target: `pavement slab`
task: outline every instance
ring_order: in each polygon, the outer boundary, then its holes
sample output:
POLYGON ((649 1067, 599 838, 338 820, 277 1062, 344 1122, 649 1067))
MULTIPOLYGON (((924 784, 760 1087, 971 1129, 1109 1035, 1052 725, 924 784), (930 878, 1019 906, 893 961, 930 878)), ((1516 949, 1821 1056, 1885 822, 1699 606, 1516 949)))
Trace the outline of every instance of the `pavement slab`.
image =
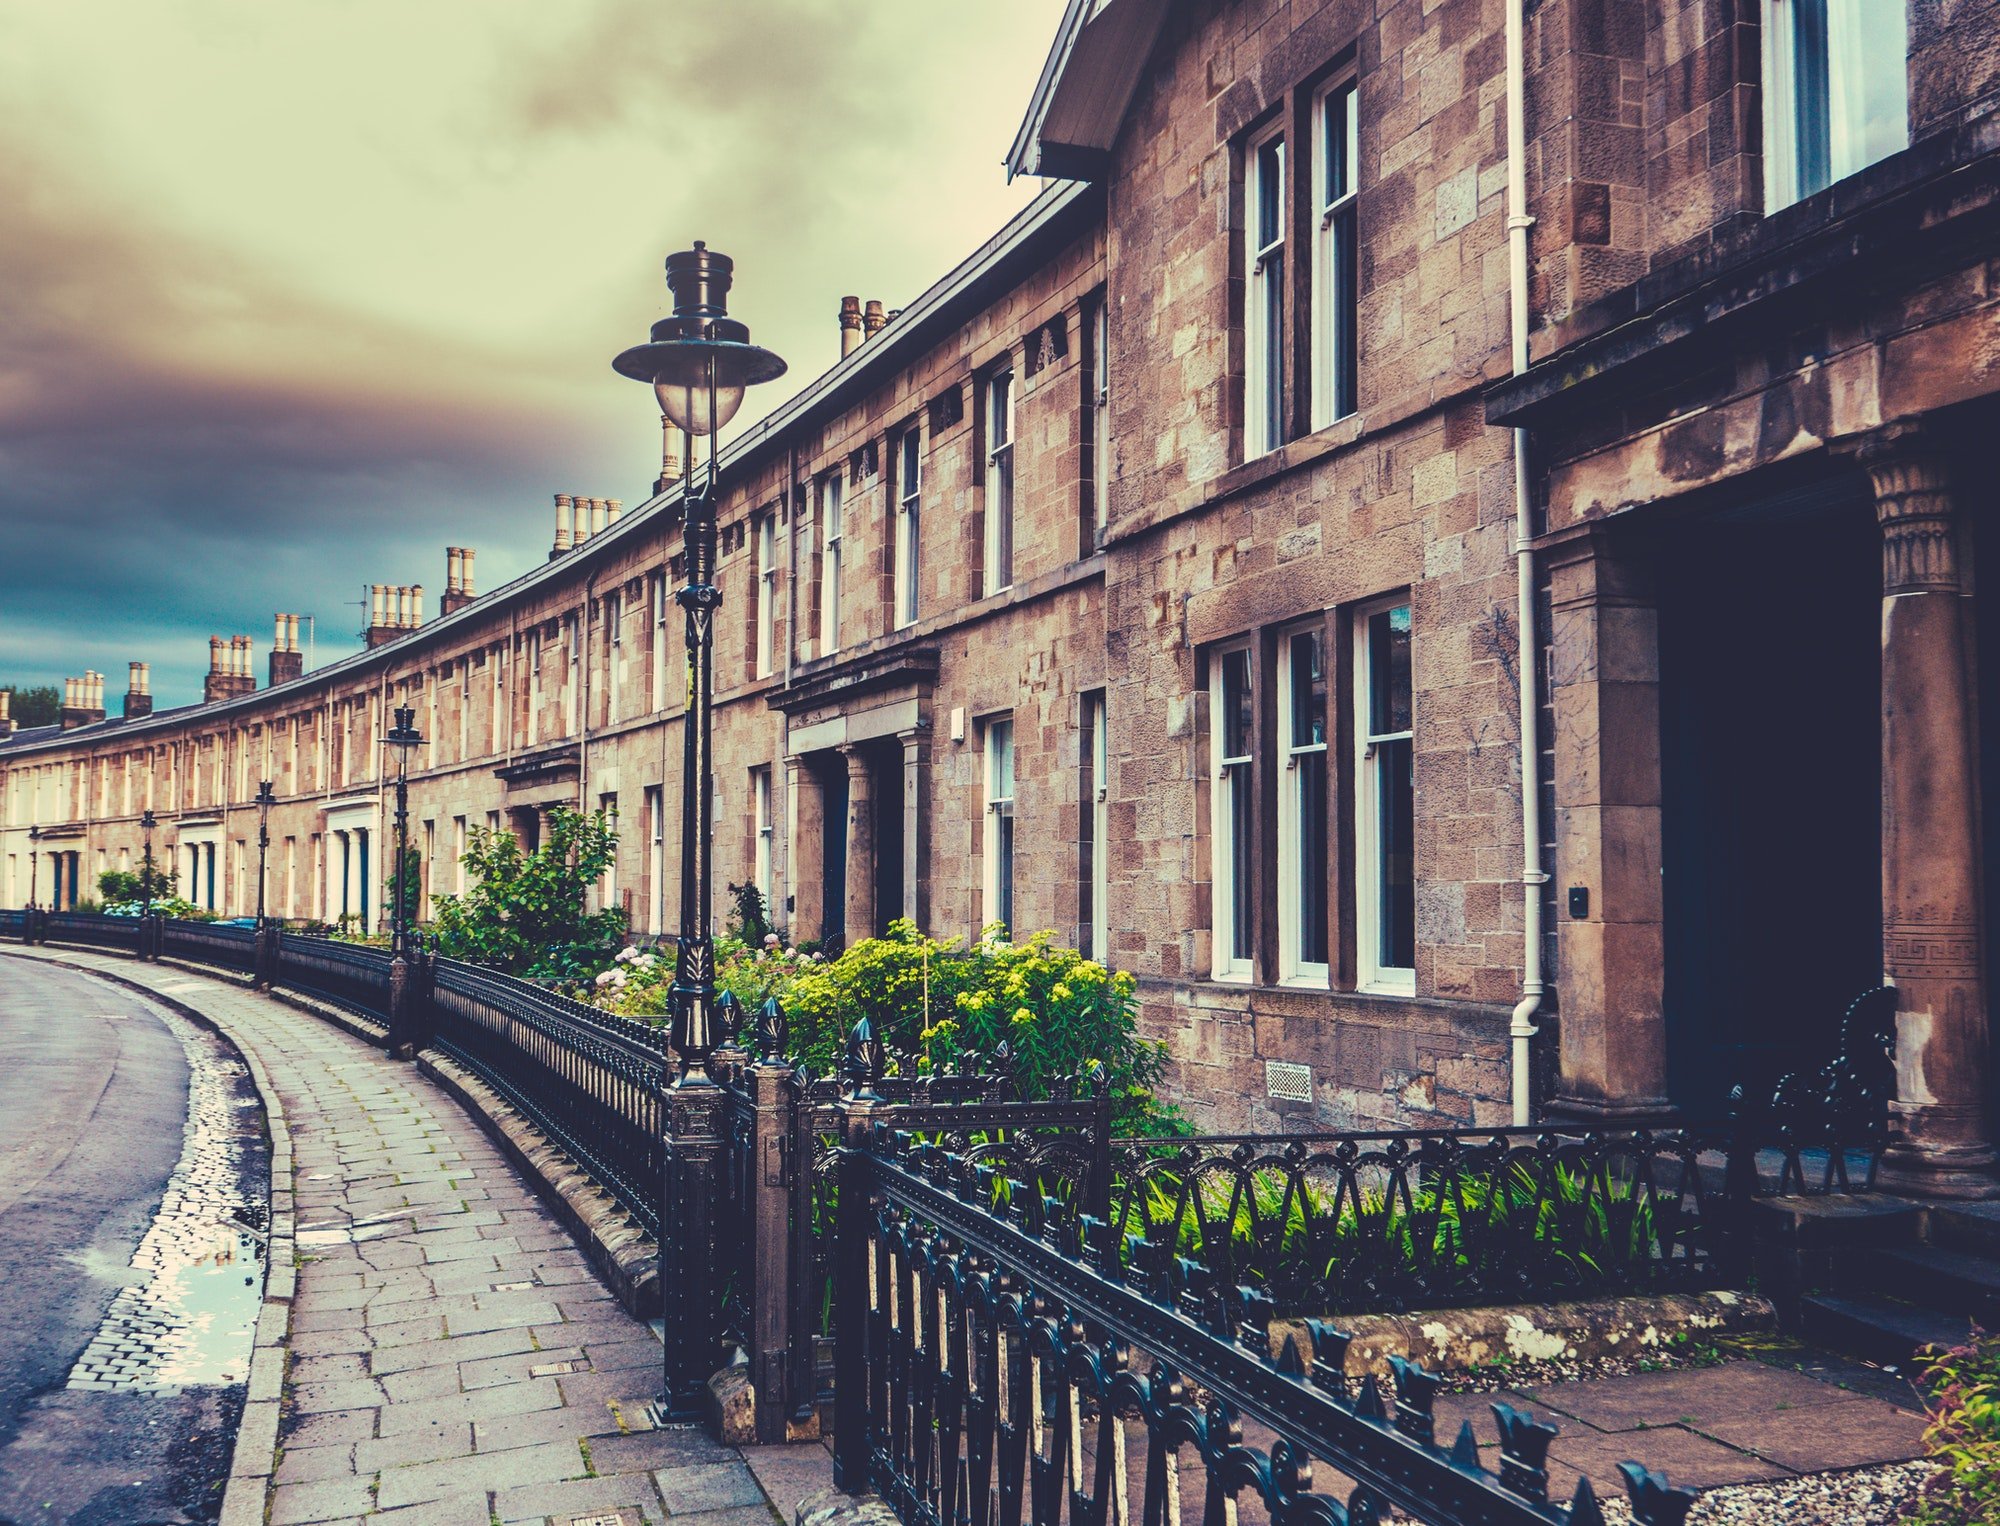
MULTIPOLYGON (((337 1526, 364 1518, 373 1526, 514 1526, 624 1511, 622 1526, 660 1526, 671 1516, 699 1526, 775 1526, 774 1508, 739 1452, 693 1430, 633 1430, 660 1389, 662 1354, 656 1333, 623 1310, 562 1226, 457 1103, 418 1072, 310 1013, 224 981, 64 950, 61 959, 147 985, 167 975, 176 997, 222 1027, 264 1070, 290 1133, 297 1220, 296 1279, 289 1305, 267 1302, 258 1341, 290 1350, 276 1451, 247 1482, 264 1492, 250 1515, 274 1526, 337 1526)), ((819 1488, 832 1481, 822 1448, 819 1488)))

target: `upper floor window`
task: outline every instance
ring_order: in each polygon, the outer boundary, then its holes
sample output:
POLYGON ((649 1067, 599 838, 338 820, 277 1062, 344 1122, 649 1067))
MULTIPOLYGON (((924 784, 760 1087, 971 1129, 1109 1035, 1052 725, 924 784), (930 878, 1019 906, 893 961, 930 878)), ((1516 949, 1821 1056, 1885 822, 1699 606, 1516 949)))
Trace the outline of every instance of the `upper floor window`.
POLYGON ((1285 143, 1281 134, 1273 133, 1250 145, 1245 201, 1247 297, 1245 315, 1245 459, 1258 457, 1284 443, 1285 221, 1285 143))
POLYGON ((1092 509, 1094 529, 1101 534, 1107 522, 1111 454, 1110 445, 1109 394, 1110 385, 1108 311, 1108 296, 1099 298, 1092 310, 1088 333, 1090 354, 1088 403, 1091 426, 1092 509))
POLYGON ((919 568, 922 482, 921 438, 918 426, 913 422, 899 435, 897 457, 897 485, 898 499, 894 549, 893 597, 895 609, 894 626, 899 629, 915 622, 918 617, 919 568))
POLYGON ((1011 370, 1001 369, 986 379, 986 429, 984 579, 982 594, 993 594, 1010 586, 1013 581, 1014 513, 1014 378, 1011 370))
POLYGON ((1211 662, 1211 759, 1213 972, 1217 979, 1250 980, 1254 972, 1255 944, 1256 844, 1254 757, 1254 697, 1252 651, 1247 644, 1220 651, 1211 662))
POLYGON ((1104 694, 1101 690, 1083 697, 1081 708, 1080 760, 1082 765, 1080 782, 1079 887, 1082 904, 1079 946, 1088 956, 1101 962, 1109 960, 1108 833, 1108 742, 1104 694))
POLYGON ((1774 212, 1908 146, 1907 14, 1902 0, 1765 0, 1764 54, 1766 206, 1774 212))
POLYGON ((1358 261, 1357 207, 1358 165, 1358 95, 1352 80, 1326 88, 1315 100, 1315 114, 1319 147, 1318 184, 1319 229, 1314 251, 1314 299, 1317 308, 1314 335, 1313 423, 1316 429, 1354 412, 1357 407, 1358 261))
POLYGON ((606 667, 607 671, 606 724, 615 723, 619 718, 621 708, 623 599, 621 594, 613 593, 606 596, 603 607, 607 636, 606 667))
POLYGON ((1362 988, 1409 995, 1415 991, 1415 940, 1413 684, 1410 604, 1398 599, 1363 607, 1354 617, 1356 792, 1355 804, 1358 978, 1362 988))
POLYGON ((820 655, 825 656, 836 650, 840 644, 843 537, 843 484, 839 472, 832 472, 822 479, 820 490, 821 572, 820 655))
POLYGON ((752 821, 754 837, 753 882, 763 897, 768 911, 771 903, 774 830, 771 799, 771 770, 769 766, 751 769, 752 821))
POLYGON ((668 683, 667 671, 668 653, 667 624, 670 601, 665 574, 655 573, 649 578, 648 591, 650 611, 650 709, 656 713, 666 707, 668 683))
POLYGON ((775 512, 767 512, 757 520, 756 538, 755 633, 755 676, 768 677, 772 670, 776 609, 777 545, 775 512))

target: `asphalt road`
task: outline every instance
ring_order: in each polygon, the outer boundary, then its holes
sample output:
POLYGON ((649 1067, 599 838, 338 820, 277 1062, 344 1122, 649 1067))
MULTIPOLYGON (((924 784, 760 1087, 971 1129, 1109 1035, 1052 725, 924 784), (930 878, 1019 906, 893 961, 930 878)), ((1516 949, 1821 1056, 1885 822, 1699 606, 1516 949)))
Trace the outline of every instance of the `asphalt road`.
POLYGON ((50 1522, 103 1526, 213 1519, 243 1388, 216 1384, 84 1391, 67 1386, 73 1369, 122 1289, 150 1281, 131 1264, 183 1154, 191 1076, 187 1050, 155 1006, 124 987, 79 973, 0 953, 0 1526, 50 1522))

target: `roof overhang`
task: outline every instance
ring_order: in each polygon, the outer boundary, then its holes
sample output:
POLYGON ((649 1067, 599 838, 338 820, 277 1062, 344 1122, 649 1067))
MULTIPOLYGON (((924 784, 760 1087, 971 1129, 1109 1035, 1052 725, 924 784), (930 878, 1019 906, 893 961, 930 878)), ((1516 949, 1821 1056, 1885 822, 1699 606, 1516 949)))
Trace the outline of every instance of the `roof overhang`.
POLYGON ((1092 179, 1101 174, 1168 11, 1171 0, 1070 0, 1024 119, 1005 162, 1010 177, 1023 174, 1066 179, 1092 179))

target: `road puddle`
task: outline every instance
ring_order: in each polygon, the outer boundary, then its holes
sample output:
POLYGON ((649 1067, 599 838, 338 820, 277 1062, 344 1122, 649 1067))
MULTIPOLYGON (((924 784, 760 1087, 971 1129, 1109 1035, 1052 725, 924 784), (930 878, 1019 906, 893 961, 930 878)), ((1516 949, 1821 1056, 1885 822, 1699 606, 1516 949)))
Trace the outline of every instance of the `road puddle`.
POLYGON ((267 1166, 254 1094, 240 1058, 212 1034, 168 1009, 158 1015, 182 1046, 189 1068, 189 1103, 182 1152, 157 1212, 126 1269, 105 1269, 124 1284, 68 1377, 70 1389, 161 1389, 246 1382, 264 1285, 267 1166))

